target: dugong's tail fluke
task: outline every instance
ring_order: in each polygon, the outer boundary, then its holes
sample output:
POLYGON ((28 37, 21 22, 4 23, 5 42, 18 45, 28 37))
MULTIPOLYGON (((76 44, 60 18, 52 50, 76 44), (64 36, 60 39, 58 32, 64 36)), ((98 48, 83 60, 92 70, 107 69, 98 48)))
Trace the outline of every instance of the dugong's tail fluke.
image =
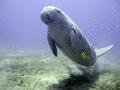
POLYGON ((113 47, 114 45, 113 44, 111 45, 103 48, 97 49, 95 50, 97 58, 98 57, 99 57, 110 51, 113 47))

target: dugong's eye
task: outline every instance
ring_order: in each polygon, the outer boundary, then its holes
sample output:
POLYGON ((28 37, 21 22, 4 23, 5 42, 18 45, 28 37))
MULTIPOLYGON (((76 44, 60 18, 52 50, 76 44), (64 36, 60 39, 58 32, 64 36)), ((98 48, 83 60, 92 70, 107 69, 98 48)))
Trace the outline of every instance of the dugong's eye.
POLYGON ((89 54, 86 52, 82 52, 82 59, 84 60, 88 60, 89 58, 89 54))
POLYGON ((61 11, 57 10, 58 13, 61 13, 61 11))

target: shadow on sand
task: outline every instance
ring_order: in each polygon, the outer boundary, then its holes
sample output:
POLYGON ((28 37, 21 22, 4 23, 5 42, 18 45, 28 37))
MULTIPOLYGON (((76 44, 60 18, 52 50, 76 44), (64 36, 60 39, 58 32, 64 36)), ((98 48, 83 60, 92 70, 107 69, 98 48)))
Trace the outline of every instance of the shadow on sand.
POLYGON ((93 83, 96 79, 97 81, 98 75, 94 74, 96 75, 90 75, 92 76, 86 75, 82 76, 76 75, 72 75, 68 78, 62 81, 61 81, 57 84, 55 84, 49 87, 49 90, 89 90, 89 88, 92 82, 93 83))

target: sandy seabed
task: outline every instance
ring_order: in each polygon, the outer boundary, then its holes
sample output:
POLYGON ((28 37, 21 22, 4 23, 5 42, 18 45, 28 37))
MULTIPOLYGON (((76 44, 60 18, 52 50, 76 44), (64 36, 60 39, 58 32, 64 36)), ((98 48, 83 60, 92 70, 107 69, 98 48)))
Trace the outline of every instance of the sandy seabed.
MULTIPOLYGON (((26 51, 23 50, 17 51, 1 50, 0 53, 0 90, 120 90, 120 71, 119 69, 115 69, 117 70, 111 68, 104 71, 100 73, 94 81, 90 82, 83 80, 81 80, 79 76, 72 76, 71 73, 73 73, 69 67, 68 66, 74 64, 67 59, 69 58, 67 58, 61 54, 57 57, 55 57, 50 53, 41 53, 39 52, 35 53, 31 51, 24 52, 26 51)), ((78 68, 73 65, 74 66, 73 71, 74 69, 74 73, 77 73, 78 68)))

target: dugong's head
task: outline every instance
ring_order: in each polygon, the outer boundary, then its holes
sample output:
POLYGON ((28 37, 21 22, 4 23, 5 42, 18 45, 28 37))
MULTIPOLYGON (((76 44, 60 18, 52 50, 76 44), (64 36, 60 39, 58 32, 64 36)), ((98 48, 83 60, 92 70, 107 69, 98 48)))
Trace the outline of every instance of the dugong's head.
POLYGON ((60 9, 56 7, 52 6, 48 6, 44 8, 41 13, 41 18, 44 23, 48 25, 48 24, 56 22, 55 23, 62 21, 65 17, 64 12, 60 9))

